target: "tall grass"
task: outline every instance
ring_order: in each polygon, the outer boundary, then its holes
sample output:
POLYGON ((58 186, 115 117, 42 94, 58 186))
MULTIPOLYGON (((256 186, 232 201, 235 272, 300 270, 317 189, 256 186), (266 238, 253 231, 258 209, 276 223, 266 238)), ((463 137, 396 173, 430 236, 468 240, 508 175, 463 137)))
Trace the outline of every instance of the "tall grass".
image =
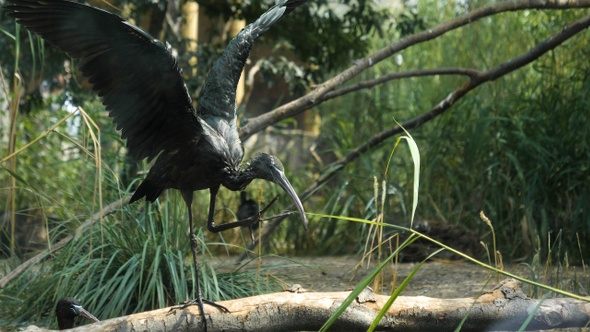
MULTIPOLYGON (((35 266, 5 288, 0 297, 1 307, 11 309, 3 313, 2 325, 35 323, 47 326, 55 326, 54 316, 50 314, 57 300, 68 295, 81 299, 86 307, 102 319, 171 305, 196 297, 194 269, 190 260, 186 207, 176 192, 170 191, 156 204, 139 203, 124 208, 113 215, 98 221, 89 229, 78 234, 73 241, 53 255, 51 260, 40 266, 35 266)), ((126 188, 121 187, 117 172, 100 158, 101 154, 117 154, 120 147, 119 142, 106 140, 99 145, 95 131, 81 130, 76 137, 66 132, 66 121, 73 116, 65 111, 38 111, 50 114, 48 124, 49 128, 30 143, 17 151, 13 158, 24 165, 15 172, 5 172, 17 181, 15 192, 21 194, 21 202, 34 202, 48 214, 61 220, 49 230, 49 244, 54 243, 72 232, 84 220, 102 205, 96 201, 107 200, 111 202, 127 195, 126 188), (56 115, 64 116, 61 120, 56 115)), ((237 266, 218 276, 211 265, 213 257, 200 230, 197 236, 200 254, 200 280, 204 296, 211 300, 221 300, 252 295, 277 289, 274 283, 258 277, 259 271, 244 270, 237 266)), ((26 117, 20 124, 28 133, 32 132, 26 117)), ((92 121, 84 111, 82 120, 89 129, 92 121)), ((89 109, 93 112, 98 109, 91 103, 89 109)), ((222 240, 216 247, 227 246, 222 240)), ((106 119, 98 113, 97 119, 106 119)), ((198 200, 205 200, 205 195, 198 200)))
MULTIPOLYGON (((52 255, 43 265, 33 267, 3 289, 0 296, 2 318, 0 325, 14 327, 34 323, 46 326, 55 326, 54 317, 51 313, 57 300, 65 296, 77 297, 101 319, 172 305, 196 297, 194 269, 190 260, 186 207, 176 192, 170 191, 156 204, 137 204, 123 208, 112 215, 96 222, 88 230, 78 233, 72 242, 52 255)), ((14 172, 3 167, 1 177, 10 178, 17 184, 10 187, 22 206, 39 209, 60 221, 47 228, 49 246, 72 232, 94 212, 101 209, 102 201, 112 202, 126 196, 128 189, 121 186, 118 172, 124 160, 119 157, 122 144, 110 134, 100 135, 91 119, 97 119, 105 130, 115 130, 95 99, 85 104, 87 112, 70 113, 63 109, 33 109, 39 117, 23 117, 17 124, 16 137, 21 141, 27 138, 28 144, 21 143, 10 158, 20 165, 14 172), (83 125, 77 132, 70 132, 69 120, 77 117, 83 125)), ((277 289, 275 282, 258 277, 259 271, 244 270, 239 265, 222 274, 216 274, 212 265, 213 259, 203 233, 197 235, 201 255, 199 268, 203 295, 210 300, 220 300, 257 294, 277 289)), ((196 207, 206 209, 206 195, 199 195, 196 207)), ((216 247, 230 247, 219 240, 216 247)))
MULTIPOLYGON (((582 263, 580 253, 588 251, 590 214, 589 201, 590 158, 588 105, 590 68, 584 59, 588 57, 585 33, 529 66, 480 88, 464 98, 444 115, 411 132, 422 150, 423 166, 419 217, 458 224, 477 232, 484 239, 491 235, 488 228, 478 216, 481 210, 494 222, 498 246, 507 261, 531 259, 538 248, 546 258, 549 251, 549 235, 561 232, 564 239, 561 251, 550 251, 562 259, 567 251, 570 263, 582 263), (581 237, 581 251, 575 236, 581 237)), ((399 56, 400 62, 382 63, 360 77, 360 81, 387 73, 426 68, 457 67, 486 68, 523 52, 539 38, 554 33, 578 14, 570 12, 535 13, 526 17, 516 14, 506 14, 476 23, 435 40, 403 51, 399 56), (529 23, 540 29, 520 29, 529 23), (510 37, 498 40, 497 35, 510 37)), ((436 76, 396 81, 334 100, 320 106, 323 121, 320 156, 328 160, 342 155, 375 133, 394 124, 392 119, 406 120, 431 108, 447 95, 450 87, 462 85, 464 78, 436 76)), ((376 212, 373 192, 367 181, 385 167, 387 147, 380 147, 348 167, 344 174, 325 186, 318 195, 325 198, 326 213, 356 216, 365 216, 376 212)), ((395 162, 397 179, 388 183, 386 205, 391 221, 399 225, 409 225, 408 203, 411 196, 409 156, 400 156, 395 162)), ((345 231, 333 225, 323 225, 329 229, 317 231, 322 243, 328 245, 331 231, 356 244, 363 227, 345 231)), ((452 8, 423 5, 420 15, 427 16, 426 22, 438 22, 444 19, 432 8, 444 8, 453 12, 452 8)), ((325 248, 326 252, 349 250, 349 245, 325 248)), ((374 41, 380 46, 397 37, 393 34, 390 39, 374 41)))
MULTIPOLYGON (((172 197, 163 202, 147 206, 143 213, 137 214, 134 207, 126 207, 114 216, 107 217, 102 224, 96 223, 93 228, 77 237, 66 247, 55 254, 52 260, 38 269, 33 269, 13 283, 2 293, 6 296, 11 293, 10 298, 3 299, 4 304, 14 309, 8 320, 14 322, 37 322, 43 325, 55 326, 53 315, 46 317, 58 299, 67 296, 73 296, 83 300, 85 307, 103 319, 172 305, 190 299, 196 298, 194 269, 191 263, 188 237, 186 233, 186 222, 178 222, 186 217, 180 198, 172 197)), ((261 283, 256 271, 244 271, 238 270, 218 275, 211 266, 212 258, 203 238, 203 232, 198 232, 197 237, 201 254, 199 265, 203 295, 210 300, 222 300, 252 295, 277 289, 273 284, 261 283)))

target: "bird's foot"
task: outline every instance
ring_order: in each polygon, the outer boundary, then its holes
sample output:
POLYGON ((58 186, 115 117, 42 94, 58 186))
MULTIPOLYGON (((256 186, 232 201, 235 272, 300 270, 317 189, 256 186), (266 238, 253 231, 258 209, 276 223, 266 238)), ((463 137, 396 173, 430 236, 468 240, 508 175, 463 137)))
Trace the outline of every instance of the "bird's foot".
POLYGON ((198 306, 201 317, 202 330, 207 332, 207 318, 204 311, 203 304, 207 304, 213 306, 226 313, 230 313, 230 311, 225 307, 221 305, 211 301, 202 298, 198 298, 193 300, 187 301, 182 304, 170 308, 168 314, 174 313, 178 309, 184 309, 192 305, 196 305, 198 306))
MULTIPOLYGON (((195 305, 199 306, 202 304, 200 304, 198 299, 194 299, 192 300, 186 301, 183 303, 176 306, 170 308, 169 312, 184 309, 190 306, 195 305)), ((230 313, 230 311, 224 306, 216 303, 205 299, 201 299, 202 303, 205 304, 210 305, 226 313, 230 313)))
POLYGON ((250 223, 251 224, 247 225, 249 231, 252 242, 255 242, 254 235, 254 231, 257 225, 261 223, 261 222, 265 220, 269 220, 269 218, 262 218, 263 214, 271 207, 278 198, 279 197, 278 195, 273 198, 269 204, 268 204, 261 210, 255 215, 245 220, 250 221, 250 223))

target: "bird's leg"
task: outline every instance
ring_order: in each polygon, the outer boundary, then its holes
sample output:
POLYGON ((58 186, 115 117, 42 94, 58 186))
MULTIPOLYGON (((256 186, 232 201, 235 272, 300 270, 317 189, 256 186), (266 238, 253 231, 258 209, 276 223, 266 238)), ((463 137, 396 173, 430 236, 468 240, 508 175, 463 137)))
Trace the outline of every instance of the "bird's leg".
POLYGON ((189 226, 189 236, 191 249, 193 258, 193 262, 196 281, 195 279, 197 294, 197 298, 179 306, 172 307, 170 310, 183 309, 191 305, 197 305, 201 316, 201 321, 205 332, 207 331, 207 323, 203 303, 209 304, 229 313, 229 310, 223 306, 209 300, 203 299, 200 283, 197 258, 198 256, 198 245, 194 230, 192 216, 192 208, 191 210, 193 193, 192 191, 182 191, 182 195, 188 208, 189 226))
POLYGON ((255 221, 259 221, 266 220, 261 218, 262 214, 266 212, 269 208, 278 198, 277 196, 264 208, 256 215, 245 219, 232 222, 224 223, 220 225, 215 225, 214 217, 216 196, 219 188, 210 188, 210 204, 209 211, 208 222, 207 226, 209 231, 215 233, 223 231, 237 227, 245 226, 251 228, 255 221))
POLYGON ((203 301, 202 293, 200 285, 200 280, 198 268, 198 246, 196 237, 194 231, 192 216, 192 201, 193 193, 183 191, 182 195, 187 205, 188 210, 189 226, 189 236, 191 249, 193 258, 193 262, 195 274, 196 282, 197 297, 196 299, 199 310, 204 331, 207 332, 207 326, 206 317, 204 312, 203 301))
POLYGON ((171 310, 179 309, 183 309, 191 305, 195 304, 198 306, 204 331, 207 331, 207 327, 206 318, 204 311, 202 293, 200 286, 200 280, 199 275, 197 258, 198 254, 198 246, 196 237, 194 233, 192 218, 192 202, 193 192, 182 191, 182 195, 188 209, 189 227, 189 237, 193 260, 194 269, 195 273, 195 279, 197 294, 197 298, 184 304, 171 308, 171 310))

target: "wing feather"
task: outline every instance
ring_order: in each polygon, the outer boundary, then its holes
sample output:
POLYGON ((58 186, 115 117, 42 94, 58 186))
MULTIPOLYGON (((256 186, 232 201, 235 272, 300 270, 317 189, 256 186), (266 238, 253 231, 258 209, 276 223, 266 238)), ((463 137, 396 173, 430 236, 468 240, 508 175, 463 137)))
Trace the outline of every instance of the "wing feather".
POLYGON ((88 78, 94 89, 103 99, 103 103, 127 142, 128 149, 133 156, 139 159, 145 158, 152 159, 163 150, 175 149, 199 138, 203 132, 176 60, 164 44, 118 16, 96 8, 65 0, 7 0, 7 11, 19 23, 67 53, 71 57, 79 59, 79 67, 84 76, 88 78))
POLYGON ((220 57, 214 64, 201 91, 198 100, 198 109, 200 114, 205 117, 210 116, 221 117, 229 121, 230 119, 235 118, 235 106, 236 90, 238 82, 255 40, 264 33, 275 23, 282 17, 286 15, 307 1, 305 0, 280 0, 277 4, 272 7, 262 15, 254 22, 248 25, 238 33, 236 37, 232 39, 220 57))

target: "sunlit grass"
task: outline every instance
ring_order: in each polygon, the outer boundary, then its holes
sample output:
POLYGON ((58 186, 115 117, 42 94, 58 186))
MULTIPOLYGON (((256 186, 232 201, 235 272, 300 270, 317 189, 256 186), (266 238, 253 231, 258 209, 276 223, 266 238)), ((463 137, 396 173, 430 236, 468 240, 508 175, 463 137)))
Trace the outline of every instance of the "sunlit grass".
MULTIPOLYGON (((159 204, 147 206, 143 213, 137 214, 134 207, 126 207, 118 215, 106 217, 102 225, 97 224, 91 229, 81 234, 68 245, 56 253, 51 261, 29 271, 6 289, 3 294, 18 294, 9 303, 15 310, 7 319, 14 322, 37 322, 46 326, 55 324, 53 315, 44 323, 46 313, 51 310, 59 298, 71 296, 81 299, 87 309, 103 319, 169 306, 195 298, 195 279, 186 231, 186 222, 180 221, 185 217, 183 204, 176 204, 172 198, 159 204)), ((201 255, 199 262, 201 287, 205 298, 215 301, 250 296, 279 289, 258 276, 258 272, 250 270, 240 270, 239 266, 229 272, 218 275, 212 265, 214 261, 200 231, 197 235, 201 255)))
MULTIPOLYGON (((501 253, 496 248, 496 238, 493 223, 482 211, 480 217, 490 229, 492 234, 492 260, 488 251, 489 264, 484 263, 437 240, 412 229, 412 222, 418 200, 418 192, 420 172, 420 156, 416 143, 409 134, 405 137, 412 152, 415 176, 412 217, 409 228, 383 223, 384 203, 385 192, 381 193, 376 179, 374 184, 375 202, 381 202, 380 212, 376 218, 372 220, 329 215, 314 215, 329 220, 338 219, 354 223, 365 224, 370 226, 363 259, 376 255, 379 265, 368 274, 355 288, 347 298, 324 325, 321 330, 326 331, 369 284, 373 283, 373 290, 379 292, 381 278, 386 265, 397 265, 399 253, 420 238, 424 239, 438 246, 439 250, 433 250, 429 256, 418 264, 406 278, 396 287, 395 282, 398 276, 394 267, 392 292, 387 302, 378 314, 368 330, 373 331, 382 318, 423 264, 442 250, 447 250, 475 265, 491 271, 497 276, 496 283, 501 275, 519 280, 530 286, 533 291, 533 296, 545 299, 551 296, 564 296, 586 301, 587 291, 579 292, 580 281, 585 280, 589 277, 585 272, 583 277, 575 280, 573 286, 570 278, 565 278, 561 264, 568 266, 567 253, 564 261, 560 261, 558 266, 551 266, 552 250, 557 249, 552 246, 547 255, 544 280, 516 275, 505 270, 501 253), (387 258, 381 261, 381 253, 385 248, 382 240, 384 227, 393 228, 400 232, 405 232, 411 234, 395 248, 387 258), (555 278, 548 280, 548 275, 555 278), (563 279, 568 279, 564 284, 563 279)), ((532 311, 519 330, 524 330, 534 314, 532 311)), ((468 317, 469 311, 457 329, 458 330, 468 317)), ((582 259, 582 266, 585 271, 585 265, 582 259)), ((556 247, 560 250, 560 241, 556 247)), ((487 244, 482 243, 487 251, 487 244)), ((396 144, 392 151, 398 148, 396 144)), ((530 269, 538 268, 538 265, 530 269)), ((579 242, 577 247, 581 248, 579 242)))

